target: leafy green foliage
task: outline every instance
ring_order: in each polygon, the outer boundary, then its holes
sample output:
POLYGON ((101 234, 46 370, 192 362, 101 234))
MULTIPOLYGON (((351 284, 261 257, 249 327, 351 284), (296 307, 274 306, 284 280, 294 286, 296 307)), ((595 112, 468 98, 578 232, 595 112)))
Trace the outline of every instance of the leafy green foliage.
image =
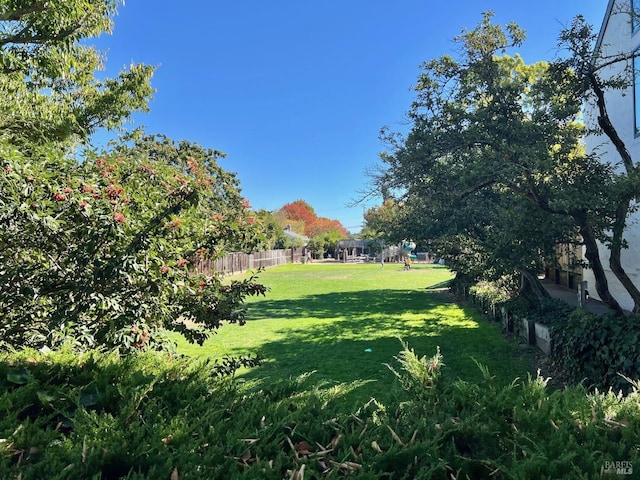
POLYGON ((387 366, 394 374, 398 379, 404 390, 410 392, 414 395, 420 397, 438 381, 443 364, 443 358, 438 347, 435 355, 429 359, 425 356, 419 357, 415 354, 414 350, 409 347, 408 343, 401 340, 403 348, 398 355, 394 357, 401 367, 400 371, 396 370, 393 366, 387 364, 387 366))
POLYGON ((568 319, 577 308, 560 299, 550 298, 542 301, 540 303, 535 310, 531 310, 526 314, 534 321, 553 327, 561 328, 561 326, 566 324, 568 319))
POLYGON ((363 238, 374 241, 380 251, 383 244, 397 243, 407 238, 407 233, 403 229, 406 219, 402 218, 402 214, 406 214, 407 210, 390 198, 386 198, 381 206, 369 208, 364 214, 365 225, 361 234, 363 238))
POLYGON ((290 248, 293 246, 275 217, 270 211, 264 210, 260 210, 255 213, 257 222, 261 223, 265 236, 265 243, 268 249, 285 249, 290 248))
POLYGON ((251 277, 241 281, 224 282, 219 275, 205 276, 197 272, 198 261, 223 256, 230 249, 253 249, 262 243, 261 229, 252 221, 247 202, 241 197, 236 178, 219 167, 216 162, 219 153, 185 142, 177 145, 163 137, 141 137, 117 147, 111 154, 96 155, 90 152, 82 164, 65 157, 56 149, 40 148, 27 157, 6 143, 0 143, 3 161, 0 179, 0 304, 5 314, 0 325, 2 345, 56 347, 68 341, 83 349, 93 345, 118 346, 126 351, 163 343, 163 330, 176 330, 192 341, 202 342, 222 321, 243 322, 242 300, 248 295, 262 294, 266 290, 251 277))
MULTIPOLYGON (((440 360, 429 376, 430 388, 422 392, 412 388, 402 400, 382 404, 373 398, 355 410, 343 410, 336 401, 356 384, 329 386, 316 383, 310 374, 275 383, 261 390, 243 387, 229 377, 220 378, 208 363, 147 353, 122 360, 111 355, 22 352, 1 358, 0 367, 0 469, 9 478, 154 478, 274 478, 344 476, 359 478, 390 478, 597 478, 606 462, 625 460, 636 465, 640 458, 635 447, 640 441, 640 393, 635 389, 626 397, 600 393, 588 394, 582 387, 550 392, 542 378, 515 381, 500 387, 486 369, 480 382, 446 381, 446 369, 440 375, 440 360), (26 383, 9 382, 7 375, 25 376, 26 383)), ((414 387, 422 382, 424 370, 407 366, 418 358, 406 344, 394 369, 414 387)))
POLYGON ((480 281, 470 287, 469 291, 473 296, 486 303, 498 305, 503 304, 517 297, 518 292, 513 288, 514 284, 513 279, 505 277, 499 281, 492 282, 488 281, 480 281))
POLYGON ((73 0, 61 1, 1 0, 0 5, 0 134, 26 149, 33 145, 83 140, 99 127, 116 128, 135 111, 146 111, 153 91, 150 85, 153 67, 133 64, 116 78, 96 79, 93 72, 102 69, 103 57, 87 40, 104 32, 110 32, 118 1, 114 0, 73 0))
POLYGON ((335 254, 339 240, 344 239, 345 235, 336 229, 331 229, 318 234, 311 238, 308 244, 308 248, 316 259, 322 259, 328 254, 336 255, 335 254))
POLYGON ((575 309, 565 320, 552 323, 552 357, 574 383, 581 382, 591 388, 595 387, 604 390, 611 389, 629 391, 632 387, 625 377, 636 379, 640 370, 640 353, 637 347, 640 340, 640 318, 637 314, 630 317, 622 317, 614 314, 600 315, 593 314, 582 309, 575 309))
POLYGON ((613 168, 586 154, 579 140, 586 130, 581 119, 584 83, 572 65, 563 62, 526 64, 516 52, 524 40, 524 32, 513 23, 502 27, 492 23, 493 13, 485 13, 479 25, 454 39, 459 48, 457 58, 447 55, 425 62, 415 87, 416 97, 407 115, 411 123, 410 132, 404 136, 383 130, 382 137, 390 149, 381 155, 382 166, 373 174, 373 185, 385 199, 385 204, 367 216, 375 232, 390 232, 387 236, 413 239, 446 260, 449 268, 477 280, 494 280, 523 273, 533 284, 544 263, 553 261, 557 244, 585 242, 588 260, 596 275, 599 296, 615 307, 615 301, 608 293, 596 241, 605 235, 617 205, 613 168))

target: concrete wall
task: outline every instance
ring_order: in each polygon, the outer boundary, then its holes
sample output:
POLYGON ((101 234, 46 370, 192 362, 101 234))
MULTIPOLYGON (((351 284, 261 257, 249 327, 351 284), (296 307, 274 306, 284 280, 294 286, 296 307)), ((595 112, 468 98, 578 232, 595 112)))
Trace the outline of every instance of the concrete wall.
MULTIPOLYGON (((601 33, 601 59, 612 55, 631 52, 640 47, 640 31, 632 35, 629 0, 617 0, 612 5, 611 14, 602 25, 604 29, 601 33)), ((640 138, 635 135, 635 123, 634 90, 632 86, 624 90, 608 91, 606 95, 607 109, 614 125, 636 162, 640 161, 640 138)), ((640 285, 640 213, 636 213, 628 221, 628 226, 624 236, 630 247, 623 251, 621 259, 623 266, 636 285, 640 285)), ((619 169, 621 160, 604 135, 590 135, 585 138, 587 151, 594 151, 601 155, 601 160, 615 166, 619 169)), ((631 309, 633 304, 629 296, 610 270, 606 270, 611 292, 624 309, 631 309)), ((603 77, 616 75, 628 68, 630 73, 632 64, 619 63, 603 69, 603 77)), ((590 294, 598 299, 592 270, 584 269, 582 278, 587 281, 590 294)), ((592 127, 596 120, 596 110, 594 105, 586 104, 585 109, 585 121, 588 127, 592 127)), ((608 250, 603 246, 600 251, 603 264, 608 267, 608 250)))

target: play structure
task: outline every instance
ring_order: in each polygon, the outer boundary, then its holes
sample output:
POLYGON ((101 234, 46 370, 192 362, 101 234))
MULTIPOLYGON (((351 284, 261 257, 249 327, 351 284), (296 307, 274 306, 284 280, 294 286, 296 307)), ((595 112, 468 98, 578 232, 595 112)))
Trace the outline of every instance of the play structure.
POLYGON ((409 240, 405 240, 402 242, 401 251, 403 256, 411 256, 411 252, 416 248, 416 244, 413 242, 409 240))
POLYGON ((411 270, 411 262, 416 259, 416 256, 410 253, 415 249, 416 245, 414 242, 408 240, 404 240, 401 245, 401 253, 404 260, 404 270, 411 270))

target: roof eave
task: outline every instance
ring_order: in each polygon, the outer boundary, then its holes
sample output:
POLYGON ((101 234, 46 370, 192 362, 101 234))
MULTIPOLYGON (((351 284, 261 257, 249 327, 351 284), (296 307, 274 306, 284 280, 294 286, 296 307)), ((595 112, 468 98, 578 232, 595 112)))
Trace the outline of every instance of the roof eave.
POLYGON ((601 47, 605 31, 608 25, 608 22, 611 16, 611 13, 616 0, 609 0, 602 23, 593 51, 593 61, 596 58, 601 47))

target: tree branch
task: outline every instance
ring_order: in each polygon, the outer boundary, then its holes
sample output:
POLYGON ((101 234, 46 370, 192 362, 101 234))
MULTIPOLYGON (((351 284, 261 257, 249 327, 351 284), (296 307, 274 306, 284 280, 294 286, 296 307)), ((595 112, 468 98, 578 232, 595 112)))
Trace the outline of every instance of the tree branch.
POLYGON ((0 21, 18 21, 26 15, 37 13, 40 13, 46 10, 47 6, 47 2, 46 1, 42 2, 34 2, 33 4, 23 8, 8 11, 0 13, 0 21))
POLYGON ((616 149, 622 160, 628 173, 634 170, 634 164, 632 158, 623 141, 618 134, 610 119, 606 106, 604 92, 599 83, 594 73, 590 71, 586 73, 588 80, 596 97, 598 112, 598 123, 604 132, 616 149))

